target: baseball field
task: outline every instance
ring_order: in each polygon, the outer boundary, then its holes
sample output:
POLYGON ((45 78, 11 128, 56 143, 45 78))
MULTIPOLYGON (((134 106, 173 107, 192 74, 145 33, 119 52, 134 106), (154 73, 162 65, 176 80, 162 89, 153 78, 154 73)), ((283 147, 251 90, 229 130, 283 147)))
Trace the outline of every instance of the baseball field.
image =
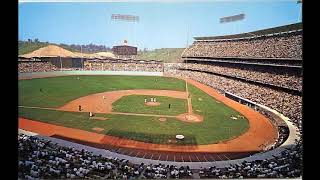
POLYGON ((61 76, 59 77, 52 77, 23 80, 19 80, 19 117, 61 126, 107 135, 150 143, 163 144, 198 145, 212 144, 229 140, 237 137, 246 132, 249 128, 248 120, 241 114, 193 85, 181 79, 166 77, 134 76, 61 76), (184 140, 178 142, 175 138, 176 134, 181 134, 185 136, 184 140), (93 112, 94 116, 89 118, 89 112, 93 112), (152 98, 156 98, 156 102, 150 102, 152 98), (146 99, 149 103, 144 103, 146 99))

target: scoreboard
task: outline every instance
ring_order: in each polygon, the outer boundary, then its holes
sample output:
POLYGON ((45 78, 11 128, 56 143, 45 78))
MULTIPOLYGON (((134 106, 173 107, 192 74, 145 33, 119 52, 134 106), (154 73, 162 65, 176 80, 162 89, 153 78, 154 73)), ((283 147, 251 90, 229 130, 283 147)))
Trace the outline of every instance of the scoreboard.
POLYGON ((113 46, 112 50, 115 55, 137 55, 137 47, 130 46, 124 45, 120 45, 122 46, 113 46))

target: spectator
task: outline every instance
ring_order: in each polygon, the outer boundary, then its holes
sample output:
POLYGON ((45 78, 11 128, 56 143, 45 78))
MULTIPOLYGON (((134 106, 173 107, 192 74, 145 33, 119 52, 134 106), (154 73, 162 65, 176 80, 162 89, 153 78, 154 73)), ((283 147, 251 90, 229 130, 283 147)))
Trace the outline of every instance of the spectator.
POLYGON ((196 41, 184 52, 182 56, 187 57, 230 57, 257 58, 287 58, 302 59, 302 30, 297 32, 293 32, 281 34, 265 35, 265 36, 240 39, 219 40, 211 41, 196 41))
POLYGON ((113 158, 102 157, 101 155, 95 155, 85 150, 80 151, 73 148, 65 147, 60 146, 49 141, 42 140, 36 137, 20 134, 18 136, 18 164, 19 168, 18 175, 18 179, 42 179, 46 178, 55 179, 70 178, 85 179, 89 178, 122 179, 138 179, 147 178, 149 179, 180 178, 184 179, 197 177, 204 178, 286 178, 300 177, 302 173, 302 145, 301 141, 296 142, 297 145, 293 148, 283 152, 280 157, 275 157, 268 160, 259 160, 232 165, 222 168, 213 167, 203 168, 196 170, 192 170, 187 166, 176 167, 162 164, 152 165, 153 164, 146 165, 143 163, 139 164, 131 164, 128 160, 113 158))

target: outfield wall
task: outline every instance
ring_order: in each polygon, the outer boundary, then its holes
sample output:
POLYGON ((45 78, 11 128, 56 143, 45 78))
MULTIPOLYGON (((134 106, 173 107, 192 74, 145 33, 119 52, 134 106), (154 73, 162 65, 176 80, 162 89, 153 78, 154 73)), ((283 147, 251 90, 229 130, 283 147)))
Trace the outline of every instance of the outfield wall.
POLYGON ((18 73, 18 78, 20 79, 24 79, 42 77, 62 76, 75 75, 127 75, 146 76, 163 76, 163 72, 153 72, 133 71, 84 71, 80 70, 76 71, 77 70, 73 70, 71 71, 60 71, 44 72, 40 72, 22 73, 18 73))

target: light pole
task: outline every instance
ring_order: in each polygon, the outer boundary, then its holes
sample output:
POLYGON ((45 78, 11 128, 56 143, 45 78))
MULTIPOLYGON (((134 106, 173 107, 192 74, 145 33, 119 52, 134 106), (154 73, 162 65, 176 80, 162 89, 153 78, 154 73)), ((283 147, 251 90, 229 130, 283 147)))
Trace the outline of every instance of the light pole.
MULTIPOLYGON (((186 50, 188 48, 189 34, 189 30, 188 21, 187 23, 187 29, 186 27, 187 31, 187 39, 186 50)), ((187 63, 188 65, 188 60, 186 57, 186 65, 184 69, 187 69, 188 67, 187 63)))
MULTIPOLYGON (((301 4, 299 12, 298 20, 297 20, 299 23, 300 17, 302 22, 302 16, 301 18, 302 12, 302 1, 301 4)), ((299 2, 298 1, 298 3, 299 3, 299 2)))

